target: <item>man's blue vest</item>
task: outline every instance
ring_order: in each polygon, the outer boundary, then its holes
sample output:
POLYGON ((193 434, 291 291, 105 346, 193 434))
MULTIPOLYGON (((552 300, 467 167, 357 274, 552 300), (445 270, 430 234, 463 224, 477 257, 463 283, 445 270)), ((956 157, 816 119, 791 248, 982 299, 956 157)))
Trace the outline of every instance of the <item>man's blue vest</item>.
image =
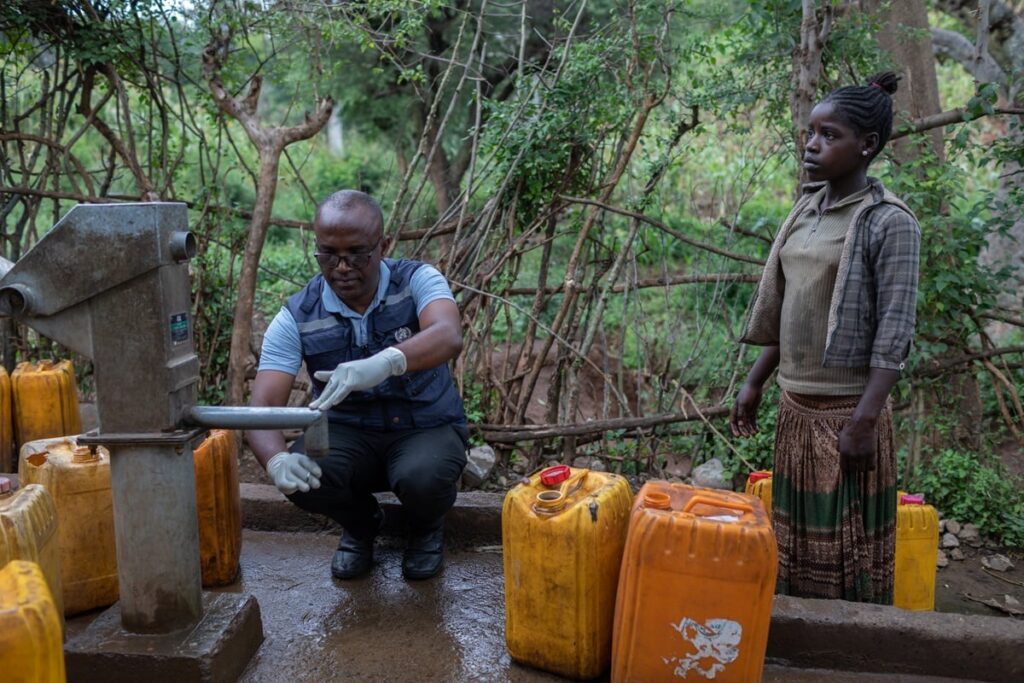
MULTIPOLYGON (((325 279, 318 273, 301 291, 289 298, 286 304, 298 327, 303 358, 312 381, 315 396, 319 396, 326 383, 315 379, 314 373, 321 370, 334 370, 339 363, 366 358, 417 333, 420 328, 410 284, 412 274, 423 264, 417 261, 384 259, 390 271, 390 280, 385 299, 368 315, 366 345, 357 347, 351 320, 324 309, 321 294, 325 279)), ((466 421, 462 402, 451 376, 446 362, 435 368, 390 378, 373 389, 354 392, 329 411, 329 419, 340 423, 371 429, 392 430, 434 427, 466 421)))

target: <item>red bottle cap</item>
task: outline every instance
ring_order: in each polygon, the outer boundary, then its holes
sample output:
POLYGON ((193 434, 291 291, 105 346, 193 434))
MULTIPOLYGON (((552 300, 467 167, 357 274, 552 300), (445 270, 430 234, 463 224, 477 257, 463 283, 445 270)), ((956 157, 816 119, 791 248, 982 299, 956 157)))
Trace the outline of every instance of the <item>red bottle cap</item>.
POLYGON ((568 465, 556 465, 541 471, 540 476, 541 483, 546 486, 552 487, 560 484, 569 478, 571 473, 568 465))
POLYGON ((773 473, 770 471, 756 471, 749 474, 748 480, 751 484, 761 480, 771 478, 773 473))
POLYGON ((0 477, 0 494, 8 493, 11 492, 12 488, 11 482, 9 478, 4 477, 0 477))
POLYGON ((921 505, 925 504, 924 495, 922 494, 902 494, 900 501, 900 505, 921 505))

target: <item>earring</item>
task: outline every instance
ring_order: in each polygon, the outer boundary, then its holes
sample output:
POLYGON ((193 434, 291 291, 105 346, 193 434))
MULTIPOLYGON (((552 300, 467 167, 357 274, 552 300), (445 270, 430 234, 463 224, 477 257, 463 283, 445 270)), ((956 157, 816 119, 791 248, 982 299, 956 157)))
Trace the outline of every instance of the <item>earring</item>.
POLYGON ((864 150, 863 152, 862 150, 862 155, 864 156, 868 156, 869 152, 868 150, 864 150))

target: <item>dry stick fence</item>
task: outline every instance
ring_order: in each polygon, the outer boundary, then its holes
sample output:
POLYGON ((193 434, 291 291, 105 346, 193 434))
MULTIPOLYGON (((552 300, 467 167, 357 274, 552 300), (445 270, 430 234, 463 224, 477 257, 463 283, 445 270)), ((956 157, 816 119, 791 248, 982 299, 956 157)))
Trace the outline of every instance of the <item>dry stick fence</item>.
MULTIPOLYGON (((661 57, 669 18, 655 31, 653 52, 635 48, 620 71, 636 109, 621 127, 579 144, 562 175, 545 188, 547 200, 531 210, 525 209, 521 173, 524 151, 503 165, 495 155, 517 126, 528 130, 524 150, 535 141, 528 121, 545 116, 554 105, 550 99, 565 74, 585 3, 581 3, 570 30, 561 39, 561 56, 541 64, 535 77, 519 81, 518 107, 489 151, 481 148, 480 77, 488 50, 482 16, 460 22, 458 43, 468 45, 469 58, 449 60, 432 99, 414 160, 401 180, 388 228, 397 239, 417 242, 414 252, 441 254, 440 265, 455 285, 466 328, 467 345, 457 369, 463 389, 474 383, 485 397, 486 418, 475 427, 488 442, 505 446, 535 444, 530 457, 540 459, 543 445, 561 443, 564 458, 580 445, 608 434, 640 439, 652 453, 658 436, 669 425, 700 422, 707 431, 728 412, 727 397, 700 407, 684 388, 705 381, 652 339, 640 338, 639 363, 650 377, 675 378, 642 399, 625 395, 625 371, 608 365, 609 338, 622 350, 628 326, 641 327, 640 290, 705 284, 711 293, 696 329, 737 325, 724 319, 722 297, 729 286, 757 281, 757 272, 729 272, 720 267, 725 260, 749 269, 762 265, 759 259, 719 245, 720 237, 702 241, 644 213, 645 202, 658 185, 668 163, 651 171, 642 187, 632 190, 633 152, 646 133, 652 114, 662 111, 672 73, 661 57), (426 229, 411 226, 409 218, 422 204, 425 169, 437 155, 456 100, 471 82, 477 90, 471 164, 461 192, 438 221, 426 229), (707 272, 691 265, 686 273, 675 272, 664 258, 660 275, 640 277, 636 254, 642 225, 660 232, 663 238, 687 245, 709 260, 707 272), (603 400, 596 414, 581 417, 584 372, 598 376, 603 400), (617 327, 604 314, 613 296, 619 296, 627 315, 617 327), (547 407, 540 424, 528 424, 527 407, 540 398, 547 407), (604 230, 616 220, 627 224, 626 237, 616 242, 604 230), (540 377, 554 363, 546 395, 537 396, 540 377), (574 178, 585 171, 592 180, 587 187, 574 187, 574 178), (629 207, 615 206, 612 198, 634 196, 629 207), (493 351, 503 344, 508 352, 496 364, 493 351), (448 83, 447 102, 440 96, 448 83)), ((58 217, 60 201, 100 202, 137 201, 157 189, 163 197, 177 197, 172 181, 181 153, 165 168, 137 162, 135 133, 116 124, 131 117, 117 74, 107 70, 91 75, 110 83, 107 93, 82 111, 86 118, 69 134, 71 103, 82 88, 90 88, 66 56, 58 55, 41 91, 40 101, 30 110, 47 117, 44 124, 22 130, 31 120, 5 121, 0 143, 13 150, 0 178, 0 219, 21 205, 13 254, 58 217), (96 124, 112 150, 102 170, 89 172, 70 150, 86 131, 96 124), (138 182, 138 195, 111 195, 112 180, 127 169, 138 182), (52 202, 51 217, 39 215, 45 201, 52 202)), ((200 173, 212 179, 221 175, 227 134, 211 139, 196 120, 178 78, 168 78, 149 62, 138 65, 159 82, 173 84, 169 95, 160 87, 149 88, 158 113, 147 120, 161 122, 150 148, 166 149, 173 130, 200 139, 200 173)), ((916 372, 923 379, 981 362, 997 381, 1007 373, 994 365, 993 358, 1024 352, 1024 347, 988 348, 916 372)), ((194 216, 251 219, 251 211, 217 204, 208 197, 189 204, 194 216)), ((696 125, 698 112, 691 108, 689 119, 680 118, 663 156, 670 160, 676 143, 696 125)), ((270 225, 309 230, 309 221, 271 217, 270 225)), ((698 336, 688 360, 707 352, 708 338, 698 336)), ((733 222, 718 219, 731 236, 744 234, 733 222)), ((728 354, 734 382, 738 355, 728 354)))

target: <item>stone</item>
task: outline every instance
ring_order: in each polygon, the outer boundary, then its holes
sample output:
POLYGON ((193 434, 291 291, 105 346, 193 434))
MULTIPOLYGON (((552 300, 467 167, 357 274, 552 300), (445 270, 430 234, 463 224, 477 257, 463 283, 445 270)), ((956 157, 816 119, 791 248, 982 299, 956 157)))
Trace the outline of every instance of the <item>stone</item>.
POLYGON ((963 542, 974 547, 980 547, 983 542, 978 529, 976 525, 968 523, 969 524, 964 524, 957 537, 963 542))
POLYGON ((572 465, 573 468, 582 469, 588 469, 597 472, 605 472, 607 469, 603 461, 599 457, 579 456, 573 460, 572 465))
POLYGON ((959 534, 961 530, 961 524, 955 520, 949 519, 951 520, 946 520, 946 532, 954 534, 959 534))
POLYGON ((478 488, 490 477, 497 463, 497 457, 493 449, 486 445, 470 449, 468 456, 467 463, 462 475, 464 486, 468 488, 478 488))
POLYGON ((937 568, 945 568, 949 563, 949 559, 947 558, 946 553, 941 550, 939 550, 937 554, 937 558, 936 563, 937 568))
POLYGON ((981 533, 978 532, 978 527, 973 524, 968 523, 963 525, 959 531, 955 531, 957 538, 962 541, 967 541, 971 539, 976 539, 981 537, 981 533))
POLYGON ((940 536, 946 532, 946 520, 944 519, 940 519, 938 528, 940 536))
POLYGON ((983 566, 994 571, 1003 572, 1014 569, 1014 565, 1010 559, 1004 555, 1000 554, 995 554, 995 555, 983 557, 981 561, 983 566))
POLYGON ((962 550, 958 547, 951 549, 949 556, 952 560, 961 561, 965 559, 965 556, 962 550))
POLYGON ((663 470, 665 477, 673 477, 681 479, 689 476, 693 470, 692 459, 690 455, 669 454, 666 458, 663 470))
POLYGON ((957 548, 960 544, 959 539, 952 533, 948 532, 943 535, 941 540, 940 547, 944 549, 951 548, 957 548))
POLYGON ((731 480, 725 476, 723 463, 717 457, 712 459, 694 468, 692 474, 694 485, 698 487, 731 490, 731 480))

